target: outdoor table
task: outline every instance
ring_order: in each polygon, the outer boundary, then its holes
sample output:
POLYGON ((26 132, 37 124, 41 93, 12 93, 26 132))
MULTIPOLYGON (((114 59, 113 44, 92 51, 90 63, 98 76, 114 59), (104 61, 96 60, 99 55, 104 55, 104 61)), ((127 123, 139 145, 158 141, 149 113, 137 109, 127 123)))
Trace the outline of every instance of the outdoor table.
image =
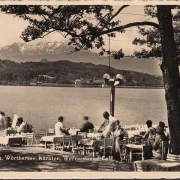
MULTIPOLYGON (((129 150, 130 154, 129 152, 129 156, 130 164, 132 162, 133 150, 139 150, 143 151, 143 146, 145 145, 128 144, 126 144, 126 147, 129 148, 130 152, 129 150)), ((142 154, 142 161, 144 159, 143 152, 142 154)))
POLYGON ((83 155, 86 155, 86 147, 90 146, 91 147, 93 148, 93 157, 97 156, 96 155, 96 149, 99 145, 100 146, 104 144, 104 140, 103 139, 99 140, 101 139, 91 139, 85 138, 87 139, 81 139, 79 144, 82 145, 83 145, 83 155))
POLYGON ((45 148, 47 148, 47 144, 52 143, 53 144, 53 148, 55 151, 55 143, 59 142, 59 143, 63 142, 63 139, 64 135, 55 135, 53 136, 44 136, 40 139, 40 143, 41 142, 45 144, 45 148))
POLYGON ((137 161, 133 162, 136 163, 141 163, 142 166, 146 167, 146 169, 149 169, 151 171, 179 171, 180 169, 180 162, 176 161, 177 162, 173 162, 165 160, 151 159, 147 159, 149 160, 137 161))
POLYGON ((22 140, 23 136, 17 135, 19 136, 1 136, 0 139, 0 145, 11 146, 14 144, 18 144, 17 143, 21 146, 22 144, 22 140))

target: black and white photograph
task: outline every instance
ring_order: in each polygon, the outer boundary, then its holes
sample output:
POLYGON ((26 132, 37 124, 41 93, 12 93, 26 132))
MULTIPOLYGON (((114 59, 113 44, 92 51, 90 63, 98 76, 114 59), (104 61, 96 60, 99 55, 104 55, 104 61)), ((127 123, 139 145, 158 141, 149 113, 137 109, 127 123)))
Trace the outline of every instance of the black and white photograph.
POLYGON ((180 77, 179 73, 180 53, 180 5, 169 5, 109 5, 78 5, 44 4, 40 5, 22 4, 16 5, 0 3, 0 102, 0 172, 67 172, 103 172, 107 173, 150 172, 180 172, 180 77))

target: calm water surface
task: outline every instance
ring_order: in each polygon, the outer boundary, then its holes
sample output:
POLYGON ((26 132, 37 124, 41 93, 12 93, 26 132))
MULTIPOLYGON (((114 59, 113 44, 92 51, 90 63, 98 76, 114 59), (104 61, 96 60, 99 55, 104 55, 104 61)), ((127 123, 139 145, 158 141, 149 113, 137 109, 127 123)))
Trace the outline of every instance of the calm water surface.
MULTIPOLYGON (((41 133, 46 131, 50 128, 54 128, 54 124, 56 123, 57 119, 60 115, 64 116, 64 123, 66 127, 80 127, 84 115, 89 116, 91 122, 98 126, 103 122, 102 114, 105 110, 109 111, 110 89, 108 88, 83 88, 61 87, 39 87, 17 86, 0 86, 1 101, 0 106, 0 110, 3 110, 8 116, 13 117, 14 112, 18 115, 23 117, 25 121, 33 125, 35 132, 41 133)), ((122 125, 129 124, 144 124, 147 119, 151 119, 154 123, 158 123, 159 121, 163 121, 167 124, 167 116, 166 105, 164 95, 164 89, 132 89, 116 88, 115 113, 115 117, 120 120, 122 125)))

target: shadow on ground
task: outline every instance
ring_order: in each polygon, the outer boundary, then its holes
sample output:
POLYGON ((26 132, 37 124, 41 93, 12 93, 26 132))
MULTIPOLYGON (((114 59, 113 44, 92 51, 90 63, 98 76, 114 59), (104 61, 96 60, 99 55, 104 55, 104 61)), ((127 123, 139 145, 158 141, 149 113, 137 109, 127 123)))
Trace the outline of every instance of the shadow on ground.
MULTIPOLYGON (((81 159, 85 157, 84 156, 75 154, 68 152, 59 152, 37 147, 12 147, 8 148, 1 148, 0 153, 0 171, 3 172, 9 171, 20 172, 59 172, 64 171, 62 172, 79 171, 83 172, 92 171, 99 171, 101 166, 100 163, 108 165, 107 164, 106 162, 102 162, 84 159, 83 160, 81 159), (66 158, 68 157, 69 159, 66 158)), ((122 171, 130 171, 130 165, 125 164, 127 165, 123 166, 122 167, 122 171)), ((103 169, 103 171, 113 171, 113 167, 112 169, 103 169)))
POLYGON ((65 171, 97 171, 97 166, 98 166, 97 162, 85 161, 81 161, 77 160, 78 156, 75 156, 71 154, 66 153, 62 154, 54 152, 46 152, 45 153, 43 149, 40 150, 36 148, 25 148, 21 147, 23 148, 9 148, 1 149, 0 152, 1 161, 0 164, 0 171, 15 171, 24 172, 28 171, 33 172, 50 171, 54 172, 65 171), (69 159, 66 158, 69 157, 69 159))

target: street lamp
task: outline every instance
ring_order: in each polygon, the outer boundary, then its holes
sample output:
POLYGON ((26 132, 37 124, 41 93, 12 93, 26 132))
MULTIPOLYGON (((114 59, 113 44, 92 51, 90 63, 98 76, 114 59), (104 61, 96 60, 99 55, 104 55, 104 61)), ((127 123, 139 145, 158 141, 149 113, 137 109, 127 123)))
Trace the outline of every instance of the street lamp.
POLYGON ((108 74, 104 74, 103 77, 105 81, 105 84, 110 86, 111 87, 110 96, 110 113, 113 117, 114 116, 114 112, 115 98, 115 86, 122 84, 123 78, 124 77, 120 74, 117 74, 116 77, 112 77, 108 74))

